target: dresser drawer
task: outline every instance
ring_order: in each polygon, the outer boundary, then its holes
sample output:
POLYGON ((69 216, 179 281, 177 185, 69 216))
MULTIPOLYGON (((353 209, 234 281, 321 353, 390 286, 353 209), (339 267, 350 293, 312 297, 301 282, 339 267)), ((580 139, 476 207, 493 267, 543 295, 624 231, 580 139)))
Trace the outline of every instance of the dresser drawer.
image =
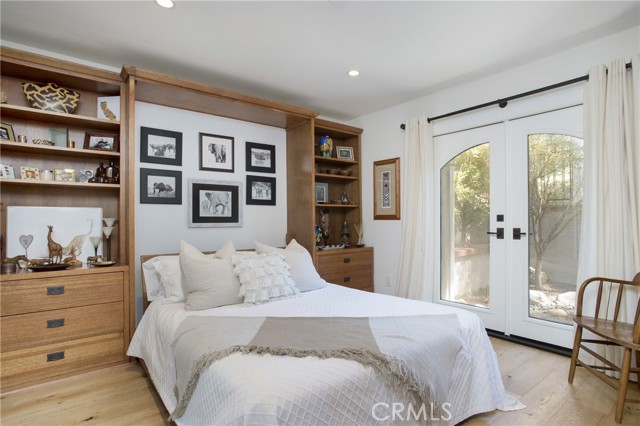
POLYGON ((372 250, 367 249, 365 250, 337 250, 317 253, 317 267, 318 271, 321 275, 326 274, 334 274, 359 269, 372 269, 373 265, 373 261, 372 250))
POLYGON ((347 287, 369 291, 373 291, 373 282, 372 271, 369 269, 362 269, 360 270, 356 270, 346 271, 342 273, 326 274, 321 274, 322 278, 330 283, 337 284, 347 287))
POLYGON ((97 367, 124 361, 123 333, 112 333, 106 335, 93 337, 43 346, 35 348, 2 353, 0 360, 2 365, 1 377, 2 389, 4 390, 72 373, 84 371, 97 367))
POLYGON ((89 305, 93 304, 123 301, 123 275, 120 271, 111 273, 78 275, 61 277, 37 278, 2 282, 0 289, 1 316, 6 316, 89 305))
POLYGON ((1 352, 6 352, 86 337, 123 331, 123 302, 118 302, 111 303, 25 314, 1 317, 0 322, 2 332, 1 339, 1 352))

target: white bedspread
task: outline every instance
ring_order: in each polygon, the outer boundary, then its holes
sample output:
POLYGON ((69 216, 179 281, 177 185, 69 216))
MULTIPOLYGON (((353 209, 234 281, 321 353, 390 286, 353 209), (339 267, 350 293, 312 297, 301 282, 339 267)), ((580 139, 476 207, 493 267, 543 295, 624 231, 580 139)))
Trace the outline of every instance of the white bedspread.
MULTIPOLYGON (((407 415, 406 406, 395 417, 392 412, 394 403, 409 403, 391 389, 369 368, 352 361, 336 359, 296 358, 234 354, 216 363, 202 376, 188 409, 178 421, 178 425, 271 425, 276 424, 307 425, 379 425, 400 423, 407 415), (371 414, 375 405, 376 415, 371 414)), ((506 393, 501 379, 495 354, 481 322, 477 316, 466 311, 439 305, 353 290, 335 285, 329 285, 322 289, 302 294, 298 297, 255 306, 239 305, 227 306, 204 311, 185 311, 183 304, 164 304, 156 301, 151 304, 140 322, 129 348, 128 355, 143 358, 162 400, 170 413, 177 404, 174 392, 176 381, 175 364, 171 354, 171 344, 180 323, 189 315, 273 317, 296 316, 364 317, 455 313, 462 327, 463 346, 456 357, 448 396, 450 419, 435 424, 455 424, 474 414, 496 409, 507 410, 524 407, 517 400, 506 393)), ((429 406, 426 411, 429 418, 429 406)))

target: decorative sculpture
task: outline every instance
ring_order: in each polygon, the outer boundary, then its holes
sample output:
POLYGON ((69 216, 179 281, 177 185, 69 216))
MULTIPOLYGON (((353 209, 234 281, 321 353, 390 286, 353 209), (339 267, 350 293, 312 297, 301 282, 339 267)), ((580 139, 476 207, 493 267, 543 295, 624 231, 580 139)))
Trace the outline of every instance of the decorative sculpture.
POLYGON ((341 234, 341 244, 348 248, 349 244, 350 233, 348 225, 346 221, 344 221, 341 234))
POLYGON ((353 225, 357 235, 358 235, 358 239, 357 244, 358 247, 362 247, 365 245, 363 241, 363 225, 360 223, 354 223, 353 225))
POLYGON ((329 237, 329 229, 330 219, 329 215, 330 211, 329 209, 321 209, 320 212, 321 215, 320 226, 322 233, 322 237, 324 241, 324 242, 325 247, 328 243, 329 237))
POLYGON ((77 259, 76 254, 76 250, 75 246, 72 246, 71 251, 71 255, 63 260, 63 263, 68 264, 69 264, 74 267, 80 267, 82 266, 82 262, 78 260, 77 259))
POLYGON ((62 255, 63 247, 52 239, 53 226, 47 225, 48 229, 49 229, 47 237, 49 254, 49 263, 60 263, 62 260, 62 255), (56 260, 57 257, 57 262, 56 260))

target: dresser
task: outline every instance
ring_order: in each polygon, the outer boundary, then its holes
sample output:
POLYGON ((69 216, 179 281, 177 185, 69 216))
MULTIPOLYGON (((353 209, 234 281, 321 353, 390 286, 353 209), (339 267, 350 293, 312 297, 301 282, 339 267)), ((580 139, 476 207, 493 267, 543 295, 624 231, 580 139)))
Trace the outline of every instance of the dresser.
POLYGON ((0 374, 2 392, 127 361, 126 350, 129 339, 129 271, 127 266, 114 266, 106 268, 84 268, 66 271, 6 274, 0 276, 1 369, 0 374))
POLYGON ((370 291, 374 291, 373 274, 373 247, 365 247, 363 248, 351 248, 320 251, 316 251, 316 266, 318 271, 322 278, 329 282, 356 289, 370 291))

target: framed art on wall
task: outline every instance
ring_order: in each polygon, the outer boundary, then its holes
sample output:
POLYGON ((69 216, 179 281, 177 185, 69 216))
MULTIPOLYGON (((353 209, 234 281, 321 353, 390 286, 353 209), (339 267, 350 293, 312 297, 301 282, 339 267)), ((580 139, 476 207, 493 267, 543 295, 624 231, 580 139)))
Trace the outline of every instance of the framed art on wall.
POLYGON ((189 202, 188 227, 242 227, 242 182, 229 182, 189 179, 189 202))
POLYGON ((145 204, 182 204, 182 173, 179 171, 155 169, 148 169, 140 168, 140 203, 145 204))
POLYGON ((374 220, 400 220, 400 158, 392 158, 394 159, 383 160, 374 162, 373 173, 374 171, 374 220))
POLYGON ((140 162, 180 166, 182 165, 182 133, 173 131, 144 127, 140 127, 140 162))
POLYGON ((275 146, 250 142, 246 142, 245 151, 246 149, 246 171, 269 173, 276 173, 275 158, 275 146))
POLYGON ((200 140, 199 143, 200 170, 234 173, 234 137, 225 136, 201 133, 199 135, 200 140))
POLYGON ((246 175, 246 205, 267 205, 276 206, 276 178, 268 177, 246 175))

